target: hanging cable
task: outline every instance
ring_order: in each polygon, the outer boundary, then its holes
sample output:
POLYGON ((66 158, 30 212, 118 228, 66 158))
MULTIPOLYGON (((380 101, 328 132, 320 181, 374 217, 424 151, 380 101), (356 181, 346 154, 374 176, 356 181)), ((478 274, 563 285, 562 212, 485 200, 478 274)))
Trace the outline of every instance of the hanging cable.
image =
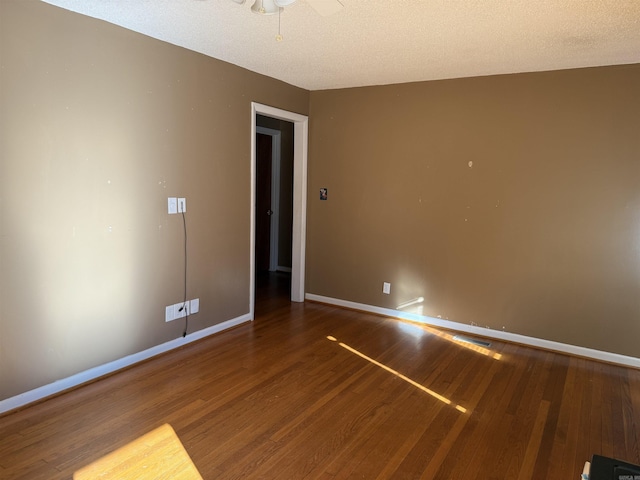
POLYGON ((188 322, 190 310, 187 306, 187 241, 187 232, 185 212, 183 207, 182 213, 184 236, 184 284, 183 303, 181 311, 186 309, 185 314, 185 324, 183 333, 182 337, 186 337, 187 332, 188 328, 188 322))

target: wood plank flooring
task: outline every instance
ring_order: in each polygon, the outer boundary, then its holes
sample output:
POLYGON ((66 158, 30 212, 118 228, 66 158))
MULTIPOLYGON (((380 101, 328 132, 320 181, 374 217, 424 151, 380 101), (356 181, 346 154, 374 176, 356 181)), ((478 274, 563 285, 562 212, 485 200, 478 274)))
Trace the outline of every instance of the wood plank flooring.
POLYGON ((448 333, 371 315, 314 303, 292 304, 268 293, 258 302, 256 321, 203 340, 23 410, 0 417, 0 479, 70 479, 74 471, 163 424, 172 425, 204 479, 212 479, 526 479, 577 479, 593 453, 640 464, 640 371, 494 341, 488 351, 474 351, 454 341, 448 333))

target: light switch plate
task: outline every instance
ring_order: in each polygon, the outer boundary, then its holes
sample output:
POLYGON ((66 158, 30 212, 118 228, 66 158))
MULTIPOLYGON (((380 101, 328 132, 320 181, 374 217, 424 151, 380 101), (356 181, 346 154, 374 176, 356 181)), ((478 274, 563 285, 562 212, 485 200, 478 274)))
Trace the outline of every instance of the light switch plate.
POLYGON ((387 282, 383 282, 383 293, 386 294, 390 294, 391 284, 387 282))
POLYGON ((169 197, 168 200, 168 214, 177 214, 178 212, 178 207, 177 198, 175 197, 169 197))

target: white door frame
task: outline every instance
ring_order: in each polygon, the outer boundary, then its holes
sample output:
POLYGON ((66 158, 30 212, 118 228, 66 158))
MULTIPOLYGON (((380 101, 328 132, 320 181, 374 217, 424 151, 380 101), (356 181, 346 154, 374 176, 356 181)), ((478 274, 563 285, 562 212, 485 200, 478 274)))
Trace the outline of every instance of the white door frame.
POLYGON ((254 102, 251 102, 251 204, 250 227, 250 317, 254 319, 255 307, 255 214, 256 162, 256 115, 259 114, 294 123, 293 212, 291 302, 304 302, 305 290, 305 266, 306 232, 307 176, 308 142, 308 116, 287 111, 254 102))
POLYGON ((271 170, 271 202, 270 209, 273 212, 270 217, 270 248, 269 271, 276 271, 278 266, 279 254, 279 235, 280 213, 280 195, 281 151, 281 132, 278 130, 257 126, 256 131, 257 133, 270 136, 272 140, 272 148, 271 157, 272 161, 271 170))

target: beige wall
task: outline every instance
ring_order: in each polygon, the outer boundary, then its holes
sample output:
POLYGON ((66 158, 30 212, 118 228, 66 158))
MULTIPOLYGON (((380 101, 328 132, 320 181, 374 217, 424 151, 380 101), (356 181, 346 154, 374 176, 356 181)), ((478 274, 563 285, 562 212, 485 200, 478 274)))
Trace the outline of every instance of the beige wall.
POLYGON ((249 312, 250 101, 310 115, 307 292, 389 308, 421 296, 425 300, 408 311, 607 351, 640 357, 640 99, 640 65, 632 66, 456 80, 310 93, 210 58, 32 0, 0 1, 0 400, 179 337, 183 322, 164 323, 164 306, 182 300, 182 218, 166 215, 167 196, 187 196, 189 239, 189 298, 201 298, 201 313, 190 318, 190 331, 199 330, 249 312), (383 280, 393 283, 391 296, 380 293, 383 280), (329 201, 318 201, 320 187, 329 187, 329 201))
POLYGON ((412 312, 621 354, 640 357, 640 91, 640 65, 490 77, 341 90, 312 92, 310 107, 310 146, 307 266, 308 293, 393 309, 408 301, 424 296, 424 302, 408 308, 412 312), (328 202, 317 199, 320 187, 329 188, 328 202), (382 294, 382 281, 392 282, 391 295, 382 294))
POLYGON ((33 0, 0 1, 0 400, 182 336, 184 321, 164 322, 165 306, 183 300, 183 237, 181 216, 167 214, 167 196, 186 196, 189 258, 188 298, 201 298, 201 313, 190 317, 190 333, 249 313, 250 173, 251 100, 306 115, 310 95, 303 90, 97 20, 91 19, 33 0))

